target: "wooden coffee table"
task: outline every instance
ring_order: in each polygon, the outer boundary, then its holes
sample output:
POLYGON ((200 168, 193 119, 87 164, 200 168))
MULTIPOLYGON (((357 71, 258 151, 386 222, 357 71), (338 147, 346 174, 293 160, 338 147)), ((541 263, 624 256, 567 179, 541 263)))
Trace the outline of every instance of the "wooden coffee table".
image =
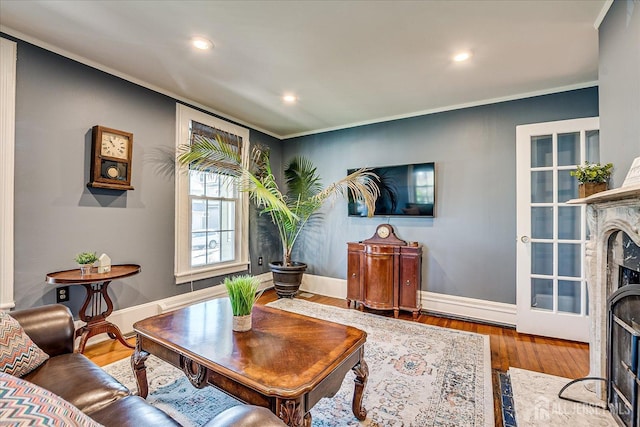
POLYGON ((322 397, 331 397, 338 391, 347 372, 352 369, 356 375, 352 407, 353 414, 360 420, 366 419, 366 411, 362 406, 362 398, 368 375, 368 368, 363 356, 366 333, 356 328, 263 306, 254 306, 251 331, 239 333, 231 331, 232 315, 228 298, 220 298, 142 320, 134 324, 137 340, 135 352, 132 356, 132 366, 135 372, 140 397, 148 394, 145 361, 150 353, 183 370, 190 382, 199 389, 209 384, 246 403, 267 407, 290 426, 311 426, 310 410, 322 397))

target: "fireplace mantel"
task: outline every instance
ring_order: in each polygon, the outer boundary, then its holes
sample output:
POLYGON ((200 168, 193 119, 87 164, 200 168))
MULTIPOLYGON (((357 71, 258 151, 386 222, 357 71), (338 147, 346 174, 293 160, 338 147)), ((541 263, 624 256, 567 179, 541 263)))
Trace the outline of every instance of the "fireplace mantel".
MULTIPOLYGON (((624 232, 632 239, 635 244, 640 246, 640 185, 636 184, 597 193, 586 198, 570 200, 568 204, 587 204, 587 220, 590 232, 590 238, 586 245, 585 257, 586 277, 589 296, 590 336, 590 376, 606 378, 607 374, 607 299, 617 289, 610 279, 609 274, 608 246, 611 235, 620 231, 624 232)), ((605 392, 602 388, 598 387, 597 393, 600 398, 605 398, 605 392)))

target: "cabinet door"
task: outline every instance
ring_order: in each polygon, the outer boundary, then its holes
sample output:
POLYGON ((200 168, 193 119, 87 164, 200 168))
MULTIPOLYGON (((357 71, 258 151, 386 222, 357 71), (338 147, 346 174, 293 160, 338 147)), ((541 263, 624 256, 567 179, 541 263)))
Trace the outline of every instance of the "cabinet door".
POLYGON ((395 273, 393 248, 379 248, 373 247, 373 250, 365 252, 364 259, 364 297, 365 305, 374 309, 394 309, 394 275, 395 273))
POLYGON ((414 309, 418 308, 418 300, 417 296, 420 289, 421 282, 420 278, 421 272, 421 257, 419 252, 414 253, 402 253, 400 261, 399 303, 400 308, 407 308, 414 309))
POLYGON ((347 299, 353 301, 362 301, 361 280, 361 262, 362 248, 359 246, 350 244, 348 248, 348 254, 347 289, 347 299))

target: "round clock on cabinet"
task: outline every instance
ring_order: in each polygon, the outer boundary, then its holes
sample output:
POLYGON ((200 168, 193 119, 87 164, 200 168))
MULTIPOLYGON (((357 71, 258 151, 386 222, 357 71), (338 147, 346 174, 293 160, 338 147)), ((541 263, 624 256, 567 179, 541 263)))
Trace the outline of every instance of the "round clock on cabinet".
POLYGON ((90 174, 91 180, 88 184, 89 187, 122 190, 133 190, 131 183, 132 152, 133 140, 133 134, 131 133, 105 127, 101 126, 94 126, 92 133, 93 144, 92 145, 91 168, 90 174))

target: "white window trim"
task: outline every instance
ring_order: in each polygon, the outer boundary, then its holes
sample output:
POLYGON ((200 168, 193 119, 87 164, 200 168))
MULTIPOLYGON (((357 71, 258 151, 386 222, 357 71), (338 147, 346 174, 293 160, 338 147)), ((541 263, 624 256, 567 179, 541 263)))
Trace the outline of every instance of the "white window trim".
POLYGON ((14 42, 1 37, 0 42, 0 161, 0 310, 7 310, 15 307, 14 294, 14 183, 15 135, 16 70, 17 46, 14 42))
MULTIPOLYGON (((249 210, 249 199, 246 193, 240 192, 238 196, 240 200, 240 208, 237 213, 236 222, 239 226, 236 232, 236 248, 239 248, 239 259, 232 262, 218 264, 214 266, 191 267, 190 238, 190 209, 188 189, 189 184, 188 167, 176 162, 175 187, 175 251, 174 272, 177 284, 186 283, 207 278, 235 273, 247 270, 249 265, 249 228, 248 224, 249 210)), ((249 144, 249 130, 245 128, 212 116, 181 104, 176 104, 176 147, 189 143, 189 123, 193 120, 231 133, 242 137, 242 148, 243 158, 248 158, 249 144)))

